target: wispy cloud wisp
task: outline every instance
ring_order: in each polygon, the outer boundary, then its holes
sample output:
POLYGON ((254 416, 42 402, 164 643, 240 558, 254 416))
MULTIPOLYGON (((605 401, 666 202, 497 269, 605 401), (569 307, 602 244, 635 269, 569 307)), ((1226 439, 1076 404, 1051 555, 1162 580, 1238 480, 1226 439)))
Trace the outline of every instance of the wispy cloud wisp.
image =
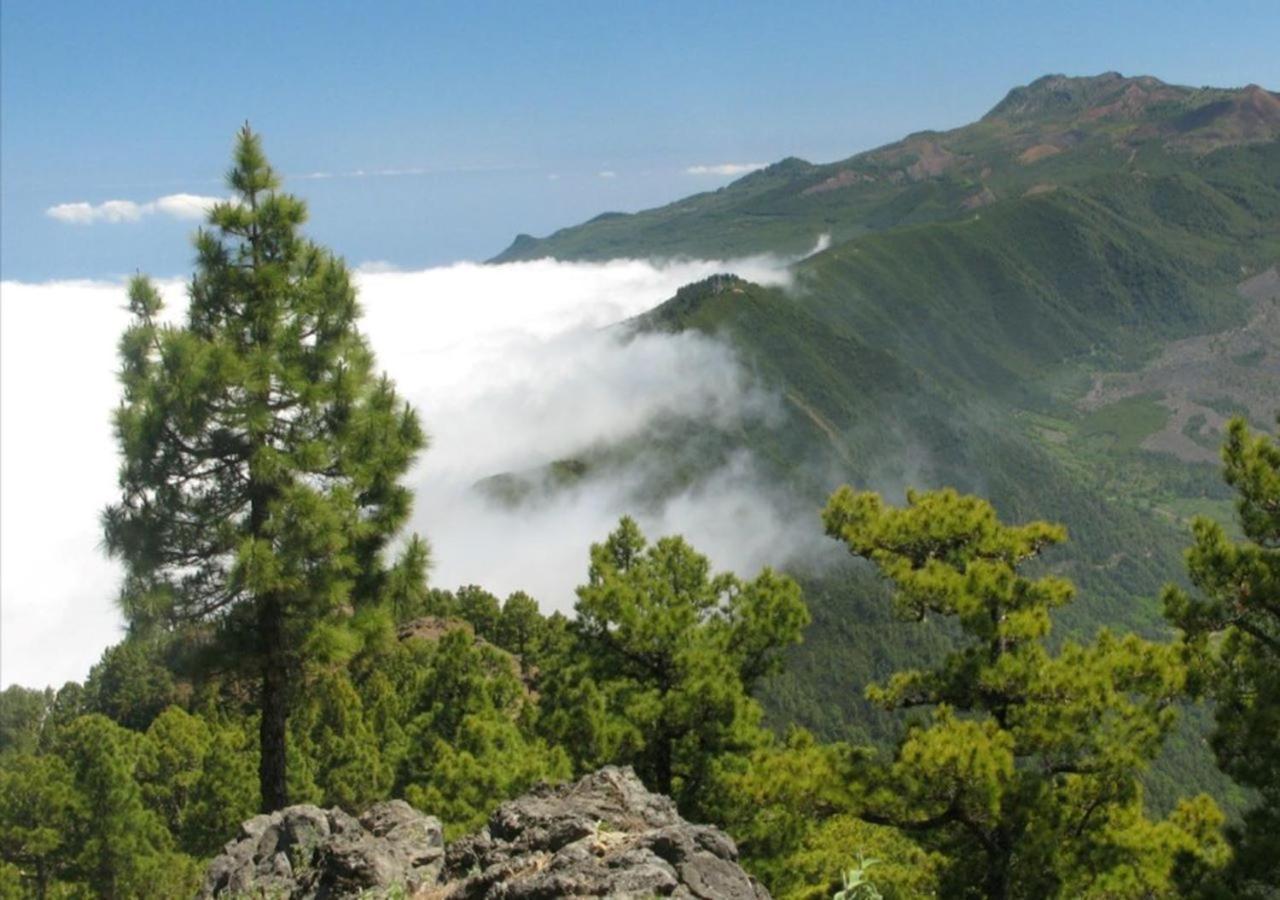
POLYGON ((82 201, 57 204, 46 209, 45 215, 63 223, 77 225, 88 225, 98 223, 116 224, 137 222, 146 217, 158 214, 181 220, 200 220, 217 202, 222 202, 222 198, 183 193, 176 193, 141 203, 129 200, 110 200, 97 204, 82 201))
POLYGON ((709 175, 720 176, 734 176, 746 174, 763 168, 767 165, 763 163, 723 163, 707 165, 695 165, 685 168, 685 174, 703 176, 709 175))

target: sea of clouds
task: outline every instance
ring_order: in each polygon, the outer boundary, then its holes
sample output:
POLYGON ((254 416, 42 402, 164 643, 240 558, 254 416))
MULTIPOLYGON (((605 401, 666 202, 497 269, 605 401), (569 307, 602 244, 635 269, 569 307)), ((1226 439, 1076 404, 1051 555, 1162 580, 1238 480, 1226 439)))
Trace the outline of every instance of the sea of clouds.
MULTIPOLYGON (((750 575, 763 564, 781 565, 817 534, 816 518, 799 524, 781 497, 759 478, 750 457, 741 453, 678 496, 640 505, 641 470, 594 477, 533 505, 512 509, 473 489, 476 482, 497 473, 535 470, 555 460, 639 435, 657 419, 686 418, 718 428, 777 415, 779 400, 753 382, 727 345, 702 335, 639 335, 611 326, 653 308, 683 285, 721 271, 766 284, 789 285, 788 259, 758 257, 734 260, 563 262, 544 260, 495 266, 463 263, 411 272, 373 263, 357 269, 365 331, 383 367, 420 414, 432 442, 408 477, 417 495, 411 526, 433 544, 433 585, 479 584, 501 595, 523 588, 547 609, 571 610, 575 586, 585 579, 589 543, 603 539, 622 514, 635 513, 650 537, 680 532, 719 566, 750 575)), ((117 454, 109 417, 118 400, 116 341, 128 322, 122 284, 101 282, 3 283, 0 287, 0 664, 0 683, 39 686, 83 678, 104 648, 121 637, 121 620, 115 604, 121 568, 102 554, 99 514, 116 496, 117 454)), ((180 319, 186 296, 183 281, 160 282, 170 319, 180 319)))

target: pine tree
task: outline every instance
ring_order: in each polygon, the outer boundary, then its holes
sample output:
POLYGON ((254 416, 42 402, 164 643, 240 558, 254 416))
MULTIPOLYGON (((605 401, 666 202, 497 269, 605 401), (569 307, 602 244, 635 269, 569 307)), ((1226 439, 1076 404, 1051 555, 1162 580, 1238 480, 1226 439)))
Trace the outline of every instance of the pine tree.
POLYGON ((1014 527, 1000 522, 989 503, 948 490, 909 494, 904 509, 886 507, 878 495, 843 488, 831 498, 823 516, 827 532, 873 563, 894 585, 896 611, 912 621, 934 616, 954 619, 961 636, 957 647, 937 668, 896 673, 887 684, 869 688, 868 697, 890 709, 932 708, 931 720, 911 725, 892 760, 864 772, 862 819, 900 828, 950 858, 946 893, 959 895, 976 886, 989 898, 1064 896, 1140 897, 1172 893, 1175 878, 1199 875, 1225 861, 1220 812, 1206 796, 1185 801, 1163 822, 1145 818, 1140 777, 1174 722, 1173 703, 1183 694, 1186 675, 1178 647, 1103 632, 1089 645, 1067 642, 1055 656, 1046 646, 1052 611, 1072 599, 1073 585, 1054 575, 1029 576, 1022 570, 1046 548, 1065 539, 1063 528, 1039 522, 1014 527))
POLYGON ((216 727, 200 774, 193 787, 184 817, 183 844, 195 857, 206 858, 215 855, 239 824, 252 815, 257 792, 253 775, 257 766, 256 749, 250 733, 232 721, 216 727))
POLYGON ((176 706, 170 706, 152 721, 139 748, 136 776, 145 804, 161 818, 169 832, 176 837, 183 834, 186 827, 186 818, 195 784, 199 781, 212 740, 212 734, 208 723, 176 706))
POLYGON ((70 867, 74 856, 75 824, 85 818, 85 799, 76 791, 73 772, 63 759, 52 754, 36 755, 24 753, 0 754, 0 859, 18 867, 19 872, 29 883, 29 895, 43 899, 56 879, 70 867))
POLYGON ((38 690, 25 688, 18 685, 12 685, 0 692, 0 757, 9 752, 34 753, 40 745, 40 739, 54 699, 54 692, 50 689, 38 690))
POLYGON ((98 712, 132 730, 145 730, 164 709, 179 699, 171 670, 161 663, 153 647, 141 640, 128 639, 106 649, 98 663, 93 666, 84 686, 87 711, 98 712))
POLYGON ((103 513, 107 549, 128 567, 121 603, 133 629, 199 625, 244 657, 260 680, 261 807, 268 811, 286 805, 287 718, 303 641, 310 628, 377 599, 383 588, 396 580, 383 563, 383 550, 410 513, 410 492, 398 482, 425 441, 414 412, 398 398, 388 377, 375 375, 373 356, 355 325, 361 310, 344 262, 298 234, 307 214, 301 200, 282 192, 256 135, 246 125, 239 135, 228 180, 234 199, 214 207, 196 239, 197 263, 184 327, 160 323, 161 295, 141 276, 129 285, 129 306, 136 319, 120 341, 123 400, 115 418, 122 455, 120 502, 103 513))
POLYGON ((1225 481, 1238 491, 1236 507, 1243 540, 1233 541, 1219 524, 1202 518, 1194 522, 1194 543, 1188 552, 1189 577, 1197 589, 1195 596, 1170 586, 1165 593, 1166 615, 1183 630, 1198 666, 1199 686, 1216 701, 1217 726, 1211 739, 1222 769, 1257 792, 1258 803, 1247 813, 1237 840, 1238 853, 1232 874, 1235 891, 1257 891, 1263 895, 1280 880, 1280 678, 1280 442, 1268 435, 1251 433, 1243 419, 1232 420, 1223 452, 1225 481))
POLYGON ((634 520, 625 517, 605 542, 591 546, 588 582, 578 588, 576 629, 581 639, 579 667, 562 667, 547 684, 547 730, 574 753, 580 769, 612 761, 629 763, 653 790, 672 795, 688 816, 708 815, 709 801, 727 764, 740 762, 766 739, 759 705, 750 695, 761 679, 779 669, 784 648, 798 642, 810 618, 796 582, 767 568, 748 583, 729 573, 712 574, 709 561, 680 537, 664 537, 650 547, 634 520))
POLYGON ((78 718, 59 734, 58 755, 67 762, 82 802, 82 819, 71 827, 78 850, 74 868, 84 882, 91 886, 97 895, 106 898, 133 898, 176 895, 174 879, 187 891, 192 874, 189 861, 172 852, 172 840, 159 817, 145 807, 135 772, 140 745, 145 739, 96 713, 78 718))

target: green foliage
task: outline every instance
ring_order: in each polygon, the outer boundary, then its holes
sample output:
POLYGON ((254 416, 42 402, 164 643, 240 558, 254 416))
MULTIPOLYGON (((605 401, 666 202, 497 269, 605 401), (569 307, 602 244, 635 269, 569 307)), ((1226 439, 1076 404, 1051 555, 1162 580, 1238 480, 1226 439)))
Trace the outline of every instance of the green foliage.
POLYGON ((457 589, 454 598, 458 615, 470 623, 478 636, 493 641, 497 634, 499 621, 501 614, 501 604, 496 596, 475 585, 470 585, 457 589))
POLYGON ((476 636, 505 650, 517 657, 525 676, 533 680, 540 665, 565 650, 569 640, 567 619, 561 614, 542 617, 536 600, 520 590, 501 601, 493 594, 475 585, 467 585, 451 591, 434 588, 427 591, 419 602, 403 610, 398 616, 400 622, 411 622, 415 617, 432 616, 445 620, 458 619, 467 622, 476 636))
POLYGON ((85 712, 89 712, 85 690, 79 683, 69 682, 56 692, 44 725, 42 736, 42 748, 46 747, 48 742, 54 738, 61 727, 69 724, 85 712))
POLYGON ((1280 738, 1280 445, 1268 434, 1251 432, 1243 419, 1232 420, 1223 452, 1225 479, 1237 492, 1236 509, 1243 540, 1233 541, 1220 524, 1200 517, 1193 525, 1194 542, 1186 557, 1194 594, 1170 586, 1163 596, 1167 615, 1182 630, 1193 657, 1198 688, 1215 701, 1217 726, 1211 739, 1222 769, 1257 792, 1258 802, 1245 816, 1243 829, 1236 835, 1237 859, 1231 878, 1235 892, 1262 891, 1280 881, 1280 761, 1275 750, 1280 738))
POLYGON ((0 862, 0 900, 21 900, 28 894, 24 889, 22 871, 18 866, 5 862, 0 862))
POLYGON ((894 828, 865 822, 852 813, 860 807, 855 781, 865 753, 840 743, 820 744, 806 731, 792 728, 784 742, 773 742, 753 752, 747 767, 723 780, 720 823, 735 837, 745 865, 768 886, 773 896, 787 900, 825 900, 842 887, 842 876, 854 847, 879 859, 875 882, 886 898, 936 896, 941 856, 927 852, 908 835, 894 828))
POLYGON ((567 754, 523 733, 518 723, 499 711, 466 715, 448 741, 439 738, 416 749, 430 761, 406 787, 405 796, 414 806, 431 811, 446 823, 447 838, 451 839, 475 830, 482 825, 492 810, 495 798, 510 798, 523 793, 542 781, 556 782, 566 779, 571 771, 567 754))
POLYGON ((20 754, 0 756, 0 859, 14 868, 20 880, 25 880, 36 897, 44 897, 56 880, 71 870, 75 853, 76 828, 86 817, 84 798, 76 791, 72 770, 59 756, 20 754))
POLYGON ((169 707, 151 722, 140 748, 136 774, 146 806, 158 813, 172 835, 185 833, 187 826, 187 814, 195 787, 201 777, 212 739, 211 730, 204 721, 177 707, 169 707))
POLYGON ((505 600, 498 620, 495 625, 494 642, 524 660, 536 656, 544 637, 545 625, 536 601, 524 592, 516 592, 505 600))
POLYGON ((163 665, 154 646, 140 639, 128 639, 104 651, 100 661, 91 670, 85 686, 87 709, 100 713, 132 730, 145 730, 161 711, 178 700, 178 692, 171 670, 163 665))
POLYGON ((299 702, 290 724, 293 743, 300 756, 306 757, 305 769, 314 773, 314 785, 300 790, 299 795, 306 795, 322 806, 338 806, 356 813, 389 793, 393 775, 390 766, 383 760, 376 734, 366 718, 363 700, 344 669, 336 669, 322 672, 308 678, 305 698, 299 702))
POLYGON ((70 864, 75 874, 103 897, 116 898, 172 895, 193 891, 196 872, 190 860, 172 851, 172 840, 159 817, 146 807, 134 774, 142 738, 96 713, 74 720, 59 737, 59 755, 67 761, 77 792, 83 800, 82 817, 71 828, 78 851, 70 864))
POLYGON ((809 618, 796 583, 766 568, 749 583, 727 573, 712 575, 708 561, 679 537, 662 538, 650 548, 633 519, 624 518, 604 543, 592 545, 588 582, 578 589, 576 627, 583 645, 582 667, 548 690, 550 707, 586 709, 586 713, 548 717, 559 743, 574 750, 577 766, 588 769, 607 759, 629 762, 652 789, 672 795, 686 812, 703 812, 713 785, 723 768, 761 743, 759 706, 749 695, 760 680, 780 667, 782 649, 797 641, 809 618))
POLYGON ((211 723, 212 737, 202 763, 199 776, 192 787, 183 817, 183 829, 180 839, 186 851, 199 858, 208 858, 218 851, 243 821, 250 817, 260 806, 256 775, 258 762, 256 742, 246 726, 235 723, 211 723))
POLYGON ((31 690, 14 684, 0 692, 0 756, 13 752, 30 754, 36 752, 44 726, 54 700, 54 693, 51 689, 31 690))
MULTIPOLYGON (((593 550, 588 582, 581 588, 577 622, 544 616, 520 593, 501 604, 479 588, 422 594, 433 614, 397 624, 392 608, 366 607, 314 642, 290 726, 290 787, 297 798, 357 810, 384 796, 399 796, 443 818, 449 839, 477 828, 500 800, 603 763, 633 763, 649 778, 670 759, 670 787, 688 817, 720 823, 736 838, 745 864, 779 897, 817 900, 843 890, 867 892, 848 864, 858 851, 876 859, 873 887, 887 898, 952 894, 989 881, 992 858, 974 832, 1010 843, 1009 896, 1140 896, 1208 883, 1225 858, 1218 809, 1204 797, 1183 802, 1163 821, 1144 816, 1137 775, 1168 728, 1167 701, 1180 690, 1182 671, 1176 651, 1103 634, 1093 645, 1065 644, 1055 657, 1043 649, 1049 610, 1071 594, 1061 578, 1023 576, 1019 567, 1062 531, 1050 526, 1003 527, 984 503, 950 493, 913 496, 907 511, 888 510, 877 498, 845 492, 833 500, 827 522, 893 577, 898 614, 952 617, 962 641, 939 669, 902 674, 872 694, 886 706, 940 702, 930 723, 913 723, 893 760, 876 763, 873 751, 820 742, 799 729, 780 742, 763 729, 751 689, 776 676, 783 652, 805 625, 797 584, 767 571, 750 582, 711 573, 708 562, 679 538, 648 544, 630 519, 593 550), (493 628, 492 643, 456 617, 463 610, 493 628)), ((137 883, 165 884, 164 893, 190 893, 196 858, 208 858, 255 808, 253 718, 234 678, 189 710, 167 707, 139 734, 91 714, 55 728, 54 755, 0 754, 0 858, 31 886, 41 877, 55 893, 108 877, 119 896, 134 896, 137 883), (34 800, 13 800, 14 785, 40 784, 34 800)))
POLYGON ((264 157, 259 139, 246 126, 239 135, 228 180, 235 198, 210 210, 209 228, 196 234, 197 262, 185 327, 161 324, 161 296, 144 277, 131 282, 128 301, 135 320, 120 341, 122 400, 115 422, 123 460, 120 472, 121 500, 103 513, 107 549, 126 563, 127 576, 120 600, 134 630, 212 625, 261 678, 261 791, 266 809, 286 803, 287 717, 299 651, 317 624, 341 617, 354 606, 376 602, 383 587, 394 588, 393 604, 413 592, 406 580, 425 566, 425 548, 416 541, 398 571, 383 562, 383 549, 409 515, 410 492, 397 482, 425 441, 414 413, 398 399, 389 378, 376 375, 373 356, 355 325, 360 309, 344 262, 298 235, 307 213, 301 200, 277 191, 280 181, 264 157))
POLYGON ((1163 428, 1169 419, 1170 411, 1158 403, 1159 398, 1148 395, 1140 395, 1115 402, 1092 412, 1080 423, 1080 433, 1086 436, 1106 435, 1113 440, 1117 449, 1127 451, 1136 450, 1145 438, 1163 428))
POLYGON ((427 571, 430 565, 430 552, 427 543, 419 535, 415 534, 410 537, 401 556, 387 574, 381 593, 382 601, 391 608, 397 619, 403 620, 424 603, 427 594, 426 581, 427 571))
POLYGON ((389 645, 373 645, 354 661, 367 726, 375 733, 371 742, 380 749, 382 762, 391 774, 390 792, 440 816, 450 837, 476 828, 498 802, 521 793, 542 780, 558 781, 570 774, 566 753, 534 734, 535 705, 521 677, 521 667, 511 654, 474 637, 467 627, 458 627, 428 636, 412 636, 389 645))
POLYGON ((1038 522, 1020 526, 1003 525, 987 502, 948 491, 909 493, 904 509, 887 508, 878 496, 845 488, 833 495, 823 515, 827 532, 873 563, 893 584, 895 610, 912 621, 937 616, 955 619, 963 637, 937 668, 899 672, 886 684, 869 687, 868 697, 890 709, 932 707, 930 720, 910 725, 891 762, 866 767, 862 819, 905 829, 949 857, 944 882, 954 892, 980 885, 985 896, 1136 896, 1172 890, 1180 854, 1207 870, 1225 863, 1226 853, 1216 830, 1223 817, 1207 798, 1197 798, 1157 824, 1144 817, 1140 777, 1173 723, 1172 704, 1184 690, 1185 672, 1177 648, 1102 632, 1092 644, 1066 643, 1055 656, 1045 647, 1053 610, 1071 600, 1073 586, 1057 576, 1030 577, 1020 571, 1048 546, 1065 538, 1063 528, 1038 522), (1168 853, 1169 843, 1181 845, 1181 854, 1168 853))

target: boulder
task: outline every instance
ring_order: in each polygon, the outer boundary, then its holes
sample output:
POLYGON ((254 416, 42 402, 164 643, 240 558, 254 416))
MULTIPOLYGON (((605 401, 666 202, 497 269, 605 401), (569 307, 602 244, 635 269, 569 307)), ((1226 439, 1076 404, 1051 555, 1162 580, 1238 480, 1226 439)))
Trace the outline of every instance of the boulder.
POLYGON ((669 798, 649 792, 629 768, 607 767, 572 784, 539 788, 498 808, 483 831, 456 841, 446 852, 445 884, 425 896, 447 900, 504 900, 580 897, 634 898, 667 897, 712 900, 763 900, 769 893, 737 865, 737 850, 731 839, 717 828, 684 822, 669 798))
POLYGON ((392 888, 415 890, 437 884, 443 867, 444 845, 440 820, 419 813, 402 800, 377 803, 357 819, 339 809, 324 810, 312 805, 291 806, 272 814, 256 816, 243 824, 239 833, 210 864, 199 897, 276 898, 292 900, 370 895, 392 888))
POLYGON ((635 898, 670 897, 685 900, 768 900, 768 892, 738 866, 735 843, 717 828, 685 822, 669 798, 648 791, 630 768, 607 767, 574 783, 540 787, 499 807, 481 832, 461 838, 445 850, 439 820, 415 811, 401 800, 376 804, 357 819, 341 811, 300 805, 245 821, 238 835, 209 866, 200 898, 262 898, 407 897, 429 900, 545 900, 552 898, 635 898))

